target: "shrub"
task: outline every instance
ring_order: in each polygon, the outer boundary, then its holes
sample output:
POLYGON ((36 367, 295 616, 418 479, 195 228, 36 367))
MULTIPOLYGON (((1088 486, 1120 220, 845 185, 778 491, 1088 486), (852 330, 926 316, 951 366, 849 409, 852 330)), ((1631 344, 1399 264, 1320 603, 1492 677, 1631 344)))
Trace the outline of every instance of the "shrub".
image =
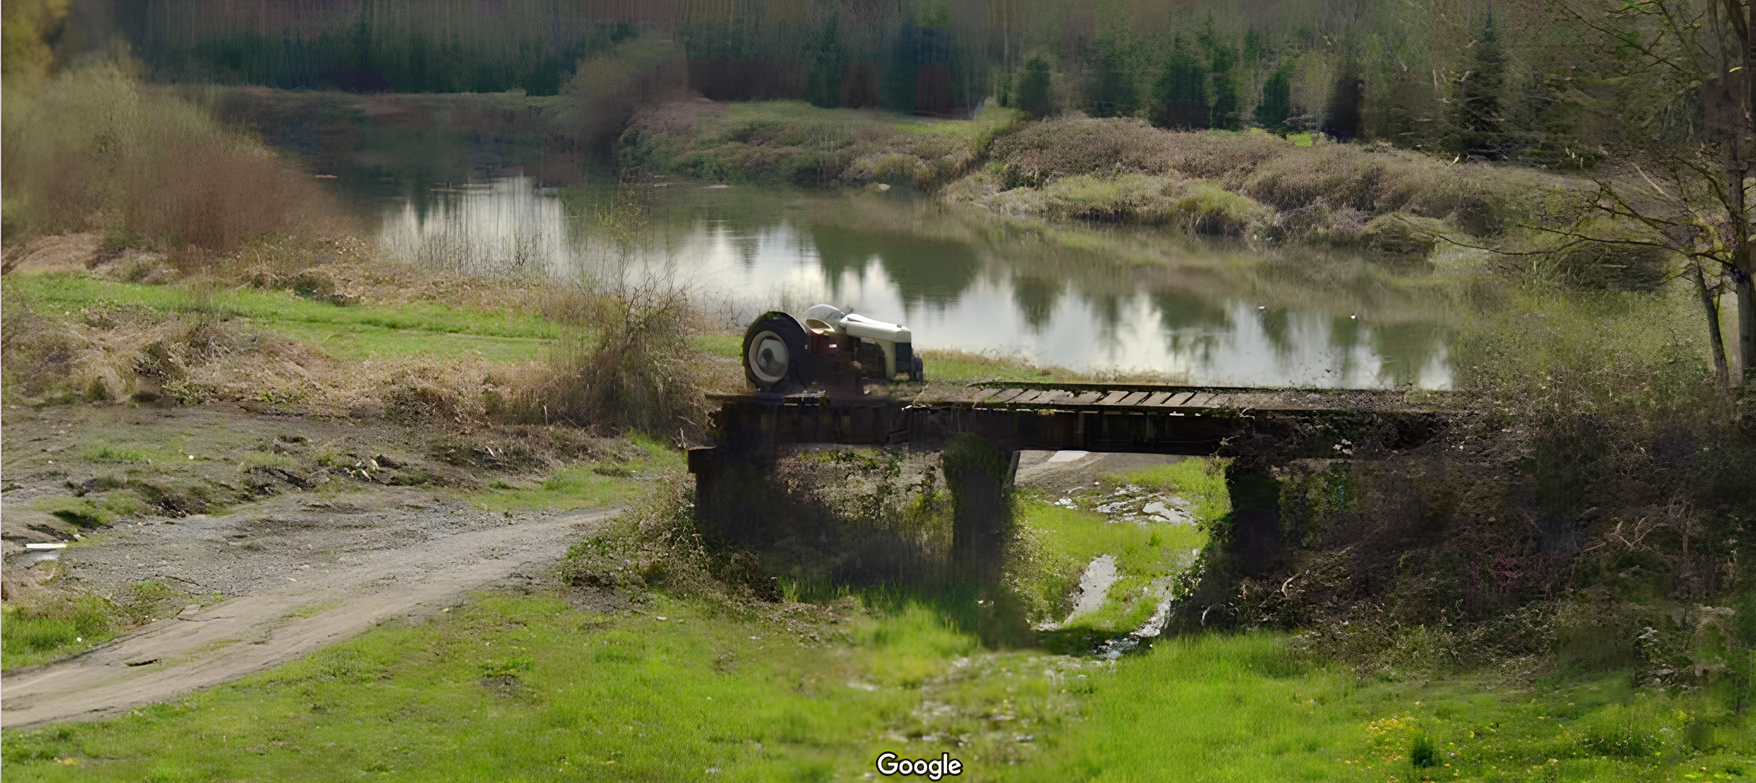
POLYGON ((995 202, 1010 211, 1040 214, 1049 218, 1176 226, 1195 233, 1242 236, 1270 216, 1272 211, 1244 196, 1227 191, 1208 181, 1137 175, 1125 175, 1111 178, 1077 175, 1057 179, 1037 191, 1020 189, 998 194, 995 202))
POLYGON ((1007 187, 1040 186, 1057 178, 1080 175, 1164 174, 1172 170, 1170 135, 1153 128, 1143 120, 1128 118, 1096 119, 1069 117, 1031 124, 1023 130, 995 141, 989 151, 993 159, 1002 164, 1007 187))
POLYGON ((1459 166, 1405 151, 1346 145, 1323 145, 1299 153, 1265 160, 1239 184, 1241 191, 1264 203, 1285 211, 1305 208, 1322 201, 1335 207, 1357 210, 1371 217, 1404 210, 1418 217, 1449 218, 1472 234, 1492 234, 1504 229, 1521 206, 1520 192, 1535 192, 1535 183, 1525 181, 1505 169, 1476 165, 1459 166))
POLYGON ((1400 213, 1390 213, 1372 219, 1363 226, 1360 233, 1360 240, 1368 247, 1377 252, 1400 256, 1425 257, 1440 240, 1446 228, 1442 221, 1431 218, 1426 218, 1400 213))
POLYGON ((697 311, 688 290, 667 280, 651 279, 635 283, 583 284, 573 292, 574 304, 561 308, 578 316, 552 350, 548 378, 523 393, 523 417, 530 420, 565 420, 581 426, 600 426, 615 430, 635 429, 652 433, 698 433, 702 428, 704 403, 696 355, 685 340, 696 329, 697 311))
POLYGON ((5 221, 9 240, 18 235, 98 229, 117 236, 144 237, 171 247, 193 246, 212 251, 230 251, 249 238, 275 232, 320 231, 333 219, 324 194, 310 178, 289 168, 260 145, 227 132, 193 105, 141 84, 116 63, 102 63, 61 74, 35 90, 6 90, 4 140, 5 221))
POLYGON ((1021 115, 1015 110, 987 108, 972 120, 960 122, 919 122, 906 117, 843 109, 822 109, 797 101, 768 101, 731 106, 701 102, 665 102, 638 111, 617 145, 621 166, 714 181, 785 183, 810 186, 857 185, 876 182, 930 189, 939 187, 972 170, 993 140, 1015 128, 1021 115))
POLYGON ((1438 763, 1438 753, 1435 741, 1432 736, 1424 732, 1418 732, 1411 738, 1410 753, 1410 759, 1412 767, 1421 768, 1432 767, 1438 763))

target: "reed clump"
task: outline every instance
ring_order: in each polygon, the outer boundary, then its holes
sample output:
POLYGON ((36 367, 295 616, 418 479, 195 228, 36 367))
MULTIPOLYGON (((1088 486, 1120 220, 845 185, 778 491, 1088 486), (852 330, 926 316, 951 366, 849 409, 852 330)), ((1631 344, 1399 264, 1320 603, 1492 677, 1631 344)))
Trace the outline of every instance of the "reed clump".
POLYGON ((83 231, 102 231, 112 243, 227 254, 248 240, 265 234, 324 233, 338 220, 317 184, 254 141, 223 128, 196 106, 136 80, 124 63, 104 62, 61 73, 35 86, 6 89, 4 139, 5 230, 9 241, 34 235, 83 231))
POLYGON ((686 339, 698 330, 698 309, 689 289, 672 281, 651 278, 638 281, 588 282, 545 300, 544 311, 566 324, 562 336, 551 349, 546 377, 516 394, 516 417, 532 421, 561 422, 616 431, 636 430, 660 435, 675 434, 686 440, 701 433, 705 420, 703 378, 698 356, 686 339))

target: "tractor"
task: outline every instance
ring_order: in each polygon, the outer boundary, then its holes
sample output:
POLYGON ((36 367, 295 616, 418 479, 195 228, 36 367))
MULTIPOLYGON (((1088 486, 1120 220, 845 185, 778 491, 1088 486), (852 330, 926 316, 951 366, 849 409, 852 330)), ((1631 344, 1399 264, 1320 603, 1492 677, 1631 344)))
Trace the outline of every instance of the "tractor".
POLYGON ((924 381, 924 365, 912 349, 912 335, 908 328, 841 311, 831 305, 817 304, 805 310, 802 323, 786 312, 767 311, 750 325, 743 340, 744 365, 748 379, 762 393, 791 394, 817 383, 827 386, 857 387, 863 379, 924 381))

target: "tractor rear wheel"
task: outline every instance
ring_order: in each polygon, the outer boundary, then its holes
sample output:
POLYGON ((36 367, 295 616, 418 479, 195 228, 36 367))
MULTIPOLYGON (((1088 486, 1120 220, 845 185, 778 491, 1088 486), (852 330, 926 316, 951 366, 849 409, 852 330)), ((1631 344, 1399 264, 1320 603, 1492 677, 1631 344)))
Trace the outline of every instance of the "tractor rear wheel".
POLYGON ((747 330, 743 343, 743 353, 746 376, 758 390, 769 393, 786 394, 801 390, 811 382, 806 364, 808 353, 806 333, 793 317, 783 312, 770 312, 757 319, 747 330))

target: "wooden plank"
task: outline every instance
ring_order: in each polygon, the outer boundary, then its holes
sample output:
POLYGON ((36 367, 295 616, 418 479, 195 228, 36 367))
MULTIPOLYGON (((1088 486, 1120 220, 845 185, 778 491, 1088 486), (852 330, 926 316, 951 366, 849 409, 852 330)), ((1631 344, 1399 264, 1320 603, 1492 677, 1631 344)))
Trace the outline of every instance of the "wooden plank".
POLYGON ((1142 391, 1130 394, 1122 399, 1118 404, 1122 406, 1135 406, 1141 404, 1151 393, 1142 391))
POLYGON ((1124 390, 1122 391, 1114 391, 1107 394, 1095 404, 1103 406, 1109 406, 1118 404, 1122 399, 1128 396, 1130 392, 1124 390))
POLYGON ((1210 403, 1216 395, 1204 393, 1195 393, 1191 399, 1183 403, 1181 407, 1198 408, 1208 408, 1210 403))
POLYGON ((975 396, 972 400, 972 404, 979 404, 1007 390, 1003 388, 990 388, 982 391, 975 396))
POLYGON ((1091 391, 1089 392, 1082 392, 1065 401, 1061 404, 1079 406, 1085 406, 1095 404, 1106 395, 1102 392, 1091 391))
POLYGON ((986 400, 984 404, 993 405, 1004 404, 1026 393, 1029 390, 1021 389, 1006 389, 1000 394, 986 400))
POLYGON ((1027 389, 1025 393, 1011 400, 1008 404, 1012 405, 1033 404, 1037 402, 1049 392, 1041 390, 1027 389))
POLYGON ((1148 398, 1138 404, 1141 406, 1150 407, 1154 407, 1162 405, 1176 394, 1172 392, 1157 392, 1148 396, 1148 398))
POLYGON ((1183 407, 1197 394, 1193 392, 1184 392, 1180 393, 1173 393, 1173 396, 1161 404, 1165 407, 1183 407))
POLYGON ((1065 390, 1055 389, 1045 390, 1042 394, 1035 402, 1035 404, 1046 405, 1053 405, 1071 396, 1071 393, 1065 390))

